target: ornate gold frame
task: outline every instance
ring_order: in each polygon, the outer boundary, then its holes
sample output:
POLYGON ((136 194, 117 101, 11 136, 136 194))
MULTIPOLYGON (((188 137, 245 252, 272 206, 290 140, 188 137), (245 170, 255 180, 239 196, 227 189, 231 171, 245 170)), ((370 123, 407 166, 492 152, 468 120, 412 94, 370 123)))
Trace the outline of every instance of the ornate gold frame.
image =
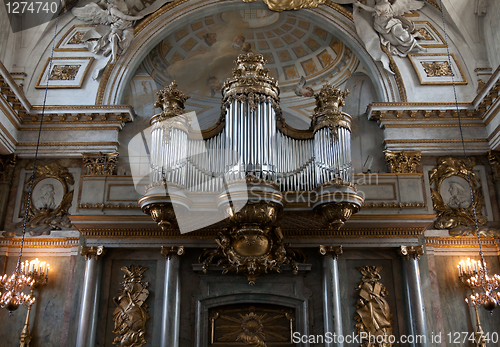
MULTIPOLYGON (((455 76, 455 81, 450 80, 448 81, 425 81, 421 74, 417 64, 417 62, 421 61, 416 61, 415 57, 445 57, 447 62, 448 61, 447 57, 448 53, 424 53, 420 54, 408 54, 408 57, 418 77, 419 81, 421 85, 453 85, 451 84, 460 85, 467 85, 468 81, 466 76, 461 66, 454 53, 450 53, 452 60, 457 67, 460 77, 464 80, 459 80, 455 76)), ((453 70, 453 66, 450 66, 452 72, 458 72, 453 70)))
MULTIPOLYGON (((60 230, 62 226, 67 228, 71 227, 71 222, 68 217, 70 209, 72 205, 74 190, 69 191, 69 185, 74 185, 75 181, 73 175, 65 168, 60 165, 56 162, 45 162, 37 166, 34 176, 33 189, 44 179, 51 178, 55 179, 60 182, 63 188, 63 195, 59 204, 53 208, 36 208, 33 203, 32 198, 27 209, 28 193, 23 191, 23 199, 21 211, 23 214, 27 210, 28 216, 26 226, 29 230, 30 234, 37 236, 43 234, 50 234, 50 230, 60 230)), ((33 170, 33 163, 26 165, 26 170, 33 170)), ((15 225, 19 228, 23 226, 24 220, 15 225)))
POLYGON ((51 58, 48 58, 37 80, 35 87, 37 89, 49 88, 50 89, 63 89, 68 88, 72 89, 77 88, 81 88, 89 70, 95 59, 96 58, 87 56, 83 57, 54 57, 52 61, 61 60, 87 60, 89 61, 83 69, 83 72, 80 79, 77 84, 71 85, 51 85, 50 82, 48 86, 40 84, 42 80, 44 75, 47 73, 47 69, 51 58))
POLYGON ((437 218, 433 226, 437 229, 452 229, 461 226, 471 227, 475 225, 475 212, 478 224, 483 225, 487 223, 487 218, 481 215, 484 203, 480 180, 472 170, 476 163, 476 157, 470 157, 465 160, 451 157, 440 157, 438 160, 438 167, 429 172, 430 185, 435 184, 435 188, 431 188, 431 196, 433 203, 433 207, 437 214, 437 218), (446 205, 440 191, 443 181, 453 176, 457 176, 468 182, 472 191, 473 200, 470 206, 466 208, 459 206, 454 208, 446 205))

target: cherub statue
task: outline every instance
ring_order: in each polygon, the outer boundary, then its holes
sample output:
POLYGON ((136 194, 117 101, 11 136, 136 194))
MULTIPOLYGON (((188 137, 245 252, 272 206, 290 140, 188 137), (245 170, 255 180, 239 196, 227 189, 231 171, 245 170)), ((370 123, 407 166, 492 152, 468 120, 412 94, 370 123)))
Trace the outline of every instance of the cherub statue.
POLYGON ((306 86, 306 80, 304 76, 301 76, 301 78, 300 82, 296 85, 294 87, 295 94, 298 96, 308 97, 312 97, 314 95, 314 91, 310 86, 306 86))
MULTIPOLYGON (((407 54, 413 51, 427 51, 418 43, 417 39, 423 39, 422 35, 415 31, 414 23, 402 15, 411 11, 419 9, 424 6, 424 2, 415 0, 394 0, 391 2, 388 0, 375 0, 374 5, 372 6, 364 4, 357 0, 353 5, 360 10, 354 12, 354 18, 357 31, 369 52, 375 59, 383 62, 387 69, 386 63, 379 56, 381 52, 373 41, 378 34, 380 42, 387 47, 391 54, 406 57, 407 54), (372 14, 370 16, 364 15, 362 10, 372 14)), ((368 0, 371 4, 374 0, 368 0)))

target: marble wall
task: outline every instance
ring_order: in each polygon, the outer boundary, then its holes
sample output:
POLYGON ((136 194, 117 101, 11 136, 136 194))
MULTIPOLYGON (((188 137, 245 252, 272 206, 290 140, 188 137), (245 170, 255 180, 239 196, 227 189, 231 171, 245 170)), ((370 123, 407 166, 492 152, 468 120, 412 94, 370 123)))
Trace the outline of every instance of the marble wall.
MULTIPOLYGON (((457 265, 459 261, 466 258, 465 256, 436 256, 434 269, 438 284, 437 290, 439 291, 441 313, 442 325, 444 329, 443 334, 452 333, 452 340, 455 338, 454 334, 458 332, 472 332, 475 326, 475 321, 474 310, 468 307, 464 300, 465 296, 470 294, 470 290, 460 284, 457 275, 457 265)), ((485 333, 487 332, 500 334, 500 310, 495 310, 492 315, 481 307, 479 313, 482 326, 485 333)), ((486 262, 489 267, 490 273, 500 273, 500 265, 497 257, 485 257, 486 262)), ((478 260, 478 254, 471 253, 470 257, 478 260)), ((500 346, 500 342, 488 344, 488 346, 500 346)), ((463 346, 469 345, 462 342, 458 345, 463 346)))
MULTIPOLYGON (((50 264, 50 270, 48 283, 35 291, 37 300, 32 307, 31 316, 31 332, 33 339, 29 346, 34 347, 56 346, 66 347, 74 344, 76 337, 76 323, 78 312, 78 303, 80 299, 82 280, 84 273, 83 258, 75 255, 71 256, 64 256, 36 255, 50 264)), ((6 309, 0 309, 0 321, 4 327, 0 332, 0 340, 3 345, 12 346, 16 344, 22 331, 27 311, 26 307, 20 307, 10 315, 6 309)), ((12 274, 17 261, 17 253, 14 253, 6 259, 5 273, 12 274)), ((22 259, 30 260, 36 257, 31 255, 22 259)), ((5 260, 3 256, 0 264, 5 260)))

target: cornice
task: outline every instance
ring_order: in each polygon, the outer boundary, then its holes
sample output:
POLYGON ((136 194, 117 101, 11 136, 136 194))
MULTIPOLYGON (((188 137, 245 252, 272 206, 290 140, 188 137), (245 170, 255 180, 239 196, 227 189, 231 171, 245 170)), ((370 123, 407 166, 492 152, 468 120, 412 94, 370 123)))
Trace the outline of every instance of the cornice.
MULTIPOLYGON (((38 238, 32 238, 29 237, 25 238, 23 248, 69 248, 78 247, 79 243, 79 238, 46 238, 42 237, 38 238)), ((22 240, 19 236, 15 238, 10 238, 0 239, 0 247, 15 248, 20 248, 22 240)))

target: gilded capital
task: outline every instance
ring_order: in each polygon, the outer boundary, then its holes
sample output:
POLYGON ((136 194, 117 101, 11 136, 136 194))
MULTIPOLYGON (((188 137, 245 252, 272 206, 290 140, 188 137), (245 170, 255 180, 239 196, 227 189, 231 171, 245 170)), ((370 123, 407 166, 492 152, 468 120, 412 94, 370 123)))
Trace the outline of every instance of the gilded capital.
POLYGON ((162 246, 161 249, 161 254, 165 256, 166 259, 171 259, 172 256, 179 256, 184 255, 185 251, 185 250, 184 246, 170 246, 172 247, 166 246, 162 246))
POLYGON ((495 152, 490 150, 486 153, 488 153, 488 157, 490 165, 492 169, 492 172, 494 181, 499 181, 500 179, 500 152, 495 152))
POLYGON ((424 250, 422 245, 418 246, 406 246, 402 245, 398 250, 398 254, 406 259, 408 259, 411 255, 414 259, 419 260, 420 256, 424 254, 424 250))
POLYGON ((398 152, 393 152, 385 149, 384 153, 386 162, 391 173, 416 173, 416 167, 420 164, 421 156, 421 151, 411 151, 407 152, 403 150, 404 151, 398 152))
POLYGON ((116 152, 112 153, 105 153, 99 152, 97 153, 83 153, 83 161, 86 168, 86 175, 91 176, 106 176, 115 174, 116 167, 118 160, 119 153, 116 152))
POLYGON ((330 246, 320 245, 319 248, 319 253, 324 256, 326 256, 330 255, 335 259, 342 254, 343 254, 343 250, 342 245, 336 246, 330 246))
POLYGON ((97 261, 101 255, 102 257, 105 253, 104 246, 82 246, 80 254, 85 257, 86 260, 90 260, 94 255, 97 261))

